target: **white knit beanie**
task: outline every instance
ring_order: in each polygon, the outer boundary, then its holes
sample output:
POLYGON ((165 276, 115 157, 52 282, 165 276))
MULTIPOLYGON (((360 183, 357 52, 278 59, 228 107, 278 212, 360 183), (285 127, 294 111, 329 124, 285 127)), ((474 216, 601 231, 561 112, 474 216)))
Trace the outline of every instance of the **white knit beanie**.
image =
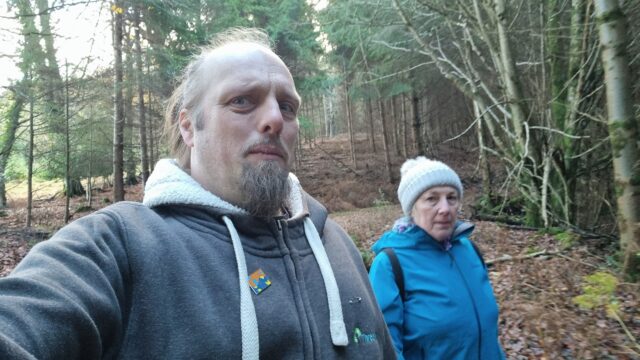
POLYGON ((414 159, 410 159, 405 161, 400 170, 401 174, 401 179, 398 190, 398 197, 405 215, 409 217, 413 206, 420 195, 425 191, 436 186, 450 186, 456 189, 461 199, 463 194, 463 189, 461 181, 457 173, 445 164, 439 161, 428 159, 422 155, 414 159))

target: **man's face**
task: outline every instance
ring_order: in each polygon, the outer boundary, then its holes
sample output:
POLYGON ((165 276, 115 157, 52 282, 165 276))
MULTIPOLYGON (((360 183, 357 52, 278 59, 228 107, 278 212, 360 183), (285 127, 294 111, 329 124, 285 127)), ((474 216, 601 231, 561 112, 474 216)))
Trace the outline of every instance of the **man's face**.
POLYGON ((293 160, 299 125, 297 119, 297 112, 300 102, 291 74, 281 60, 269 50, 256 45, 240 43, 227 45, 214 51, 203 65, 209 84, 202 101, 202 127, 196 130, 195 120, 186 115, 181 117, 181 131, 186 144, 191 148, 191 174, 203 187, 227 201, 237 205, 243 204, 246 197, 240 187, 243 170, 269 167, 287 174, 293 160))

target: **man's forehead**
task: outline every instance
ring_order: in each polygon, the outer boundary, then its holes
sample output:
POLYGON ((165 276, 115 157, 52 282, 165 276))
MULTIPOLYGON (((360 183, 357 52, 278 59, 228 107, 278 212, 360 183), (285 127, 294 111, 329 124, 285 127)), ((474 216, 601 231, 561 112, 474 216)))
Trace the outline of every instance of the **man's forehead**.
POLYGON ((282 60, 269 48, 259 44, 247 42, 232 42, 212 50, 207 55, 205 61, 209 64, 221 65, 226 63, 233 64, 244 61, 248 61, 250 57, 260 56, 264 58, 264 65, 281 66, 288 70, 288 69, 282 60))
POLYGON ((299 98, 292 76, 288 68, 280 58, 272 51, 268 48, 259 44, 244 42, 237 42, 224 45, 209 52, 204 65, 207 69, 206 71, 213 76, 219 79, 231 77, 234 83, 239 84, 246 83, 244 84, 252 83, 256 81, 255 73, 276 73, 285 74, 290 80, 293 92, 292 96, 299 98))

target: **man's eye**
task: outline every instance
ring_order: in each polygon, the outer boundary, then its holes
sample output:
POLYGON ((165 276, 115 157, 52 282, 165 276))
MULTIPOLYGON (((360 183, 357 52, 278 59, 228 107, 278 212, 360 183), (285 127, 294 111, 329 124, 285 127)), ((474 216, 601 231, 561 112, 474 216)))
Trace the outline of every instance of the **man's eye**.
POLYGON ((280 108, 282 111, 294 114, 296 113, 296 110, 294 106, 288 103, 281 103, 280 106, 280 108))

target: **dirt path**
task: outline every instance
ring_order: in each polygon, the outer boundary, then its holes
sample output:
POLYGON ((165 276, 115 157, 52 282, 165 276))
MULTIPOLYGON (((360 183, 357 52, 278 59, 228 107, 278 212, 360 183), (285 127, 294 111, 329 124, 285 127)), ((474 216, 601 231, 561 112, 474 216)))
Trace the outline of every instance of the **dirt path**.
MULTIPOLYGON (((640 359, 640 349, 630 341, 621 324, 627 327, 630 335, 640 340, 639 286, 630 284, 620 284, 613 295, 603 297, 606 303, 616 303, 621 323, 606 314, 605 306, 599 306, 592 310, 581 310, 572 300, 583 292, 582 279, 597 270, 611 271, 617 244, 606 241, 578 239, 564 249, 562 242, 550 235, 512 228, 494 223, 478 221, 472 237, 489 261, 509 256, 518 257, 546 251, 548 255, 517 260, 501 261, 490 267, 490 275, 501 310, 500 325, 500 338, 509 359, 640 359)), ((358 141, 358 169, 349 169, 348 145, 343 137, 329 141, 317 143, 322 149, 306 146, 296 172, 305 190, 325 204, 336 222, 342 225, 360 249, 366 262, 371 261, 370 246, 402 214, 395 195, 397 184, 387 182, 381 154, 370 154, 366 140, 358 141)), ((38 203, 34 212, 34 224, 39 231, 24 231, 25 208, 23 200, 13 201, 12 208, 5 210, 0 218, 0 276, 5 276, 26 253, 30 247, 61 226, 64 199, 58 198, 38 203)), ((470 154, 456 149, 442 148, 437 151, 438 158, 447 162, 461 175, 465 189, 464 217, 473 216, 471 208, 479 182, 475 175, 475 161, 470 154)), ((108 204, 109 191, 94 193, 94 209, 108 204)), ((141 200, 142 192, 140 186, 127 188, 127 200, 141 200)), ((71 202, 75 220, 89 212, 75 212, 84 204, 84 199, 76 198, 71 202)), ((393 173, 396 178, 403 159, 393 154, 393 173)))

